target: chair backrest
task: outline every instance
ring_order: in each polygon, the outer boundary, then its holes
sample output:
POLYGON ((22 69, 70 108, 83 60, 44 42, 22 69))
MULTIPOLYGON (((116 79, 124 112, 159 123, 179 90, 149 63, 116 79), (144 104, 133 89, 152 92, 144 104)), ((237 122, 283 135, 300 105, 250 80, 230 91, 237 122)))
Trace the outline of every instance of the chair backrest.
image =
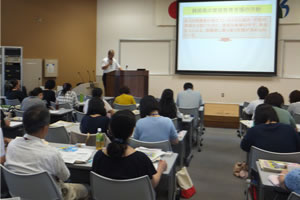
POLYGON ((19 100, 17 99, 9 99, 5 98, 5 104, 8 105, 15 106, 16 105, 20 105, 21 104, 19 100))
POLYGON ((136 110, 136 104, 126 105, 122 105, 114 103, 113 105, 114 109, 119 110, 132 110, 130 111, 136 110))
POLYGON ((131 179, 119 180, 107 178, 103 176, 97 174, 91 171, 90 178, 92 194, 93 199, 102 200, 121 200, 119 199, 126 200, 131 200, 135 199, 144 200, 155 200, 155 194, 149 178, 147 175, 140 177, 131 179))
POLYGON ((134 97, 136 103, 139 104, 142 98, 143 97, 134 97))
POLYGON ((178 108, 180 112, 186 115, 187 114, 192 115, 194 117, 193 126, 196 127, 198 126, 200 118, 199 120, 199 109, 198 107, 196 108, 178 108))
POLYGON ((295 119, 296 124, 300 124, 300 114, 294 113, 293 115, 294 121, 295 119))
POLYGON ((161 149, 163 151, 172 151, 172 147, 171 146, 170 141, 166 140, 157 142, 146 142, 134 139, 135 138, 129 138, 128 143, 131 147, 135 148, 140 147, 152 148, 161 149))
POLYGON ((300 200, 300 194, 298 194, 294 192, 290 193, 290 194, 287 200, 300 200))
POLYGON ((65 127, 61 126, 62 127, 49 127, 48 132, 48 133, 45 138, 45 140, 49 142, 60 143, 69 144, 70 142, 70 137, 65 127))
POLYGON ((253 170, 257 172, 256 160, 257 161, 260 159, 273 160, 280 161, 291 162, 300 163, 300 152, 286 153, 279 153, 267 151, 256 147, 252 146, 250 151, 249 158, 249 162, 248 164, 249 168, 249 173, 252 169, 253 170))
POLYGON ((14 112, 15 110, 15 115, 18 117, 23 117, 24 111, 19 110, 15 109, 14 112))
POLYGON ((88 146, 95 146, 96 144, 96 134, 88 134, 78 133, 71 131, 70 134, 70 138, 71 144, 81 143, 85 143, 88 146))
POLYGON ((12 172, 1 165, 1 170, 3 171, 6 182, 9 189, 9 192, 12 197, 21 197, 22 200, 58 200, 63 199, 61 195, 60 190, 52 178, 47 172, 43 172, 32 174, 20 174, 12 172))
POLYGON ((66 109, 72 109, 72 106, 68 103, 62 103, 64 104, 59 104, 59 109, 63 108, 66 109))
POLYGON ((285 110, 288 110, 289 105, 282 105, 281 108, 285 110))
POLYGON ((82 118, 86 115, 82 112, 80 112, 75 110, 74 112, 76 121, 79 122, 81 122, 82 118))

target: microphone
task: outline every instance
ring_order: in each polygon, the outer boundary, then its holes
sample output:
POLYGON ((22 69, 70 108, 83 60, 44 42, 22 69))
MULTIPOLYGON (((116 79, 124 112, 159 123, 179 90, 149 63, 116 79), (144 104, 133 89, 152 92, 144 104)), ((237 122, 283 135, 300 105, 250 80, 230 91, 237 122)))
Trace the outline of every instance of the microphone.
POLYGON ((126 71, 128 69, 128 65, 126 65, 126 71))
POLYGON ((88 75, 89 79, 89 82, 91 82, 89 70, 87 70, 88 75))

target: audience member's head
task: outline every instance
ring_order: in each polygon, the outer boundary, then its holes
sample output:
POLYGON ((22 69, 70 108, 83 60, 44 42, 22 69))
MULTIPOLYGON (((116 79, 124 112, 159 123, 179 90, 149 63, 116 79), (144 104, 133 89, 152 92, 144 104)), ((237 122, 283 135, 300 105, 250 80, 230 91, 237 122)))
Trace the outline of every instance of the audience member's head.
POLYGON ((255 125, 262 124, 268 122, 279 122, 278 116, 277 116, 276 112, 271 105, 267 104, 261 104, 257 106, 255 112, 254 123, 255 125))
POLYGON ((274 106, 279 107, 279 108, 284 104, 284 100, 282 95, 280 93, 276 92, 272 93, 269 93, 271 94, 267 95, 264 101, 264 103, 274 106))
POLYGON ((35 96, 41 99, 43 99, 43 90, 39 87, 37 87, 33 89, 29 94, 31 96, 35 96))
POLYGON ((62 94, 64 95, 69 91, 72 89, 72 85, 69 83, 64 83, 63 85, 62 94))
POLYGON ((110 144, 108 145, 107 150, 108 155, 113 158, 121 158, 124 154, 127 147, 127 142, 128 138, 132 135, 135 125, 136 121, 135 120, 135 116, 131 111, 127 110, 123 110, 116 112, 112 117, 110 123, 110 132, 112 136, 112 140, 110 144))
POLYGON ((50 115, 48 110, 45 106, 37 105, 35 106, 33 106, 26 110, 23 115, 23 122, 24 128, 26 132, 27 133, 31 135, 35 135, 40 133, 42 131, 46 131, 47 134, 47 132, 50 121, 50 115))
POLYGON ((257 95, 259 96, 259 99, 265 99, 265 98, 269 93, 269 91, 267 87, 263 86, 259 87, 257 91, 257 95))
POLYGON ((173 91, 170 89, 165 89, 162 94, 161 96, 160 103, 164 104, 165 103, 172 103, 174 102, 173 91))
POLYGON ((191 89, 193 89, 193 84, 189 82, 188 82, 184 84, 184 90, 191 89))
POLYGON ((55 88, 56 84, 55 80, 47 80, 45 84, 45 89, 51 90, 55 88))
POLYGON ((17 90, 20 89, 20 84, 19 80, 15 79, 10 79, 12 80, 7 81, 5 85, 6 90, 9 91, 13 90, 13 89, 17 90))
POLYGON ((153 96, 149 95, 141 99, 140 104, 140 112, 141 118, 147 117, 146 116, 151 114, 154 111, 159 111, 159 104, 158 102, 153 96))
POLYGON ((291 92, 289 96, 289 99, 290 103, 295 103, 300 101, 300 91, 299 90, 295 90, 291 92))
POLYGON ((92 97, 96 97, 100 98, 102 96, 103 92, 101 88, 94 88, 92 91, 92 97))
POLYGON ((106 116, 106 111, 104 107, 104 103, 100 98, 96 97, 92 98, 88 103, 88 108, 87 115, 91 115, 100 114, 102 116, 106 116))
POLYGON ((121 87, 119 91, 120 95, 123 94, 130 94, 130 89, 126 86, 122 87, 121 87))

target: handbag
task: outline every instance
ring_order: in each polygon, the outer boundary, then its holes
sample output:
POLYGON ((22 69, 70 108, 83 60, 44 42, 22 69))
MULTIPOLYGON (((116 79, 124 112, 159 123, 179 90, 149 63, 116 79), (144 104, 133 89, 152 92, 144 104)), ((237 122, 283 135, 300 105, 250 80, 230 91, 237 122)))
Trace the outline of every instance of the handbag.
POLYGON ((245 179, 248 178, 248 167, 246 163, 244 162, 239 162, 235 163, 235 164, 233 168, 233 175, 237 177, 245 179))
POLYGON ((186 198, 191 198, 196 192, 195 188, 191 179, 188 172, 186 167, 184 167, 176 173, 176 176, 178 184, 181 189, 181 197, 186 198))

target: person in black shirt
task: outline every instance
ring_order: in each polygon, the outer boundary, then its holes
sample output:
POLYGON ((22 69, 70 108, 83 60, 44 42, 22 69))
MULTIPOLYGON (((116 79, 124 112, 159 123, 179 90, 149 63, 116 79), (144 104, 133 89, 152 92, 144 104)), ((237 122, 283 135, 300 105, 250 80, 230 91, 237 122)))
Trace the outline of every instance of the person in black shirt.
POLYGON ((20 84, 19 80, 15 79, 13 79, 9 81, 6 87, 7 87, 6 98, 11 100, 14 99, 18 99, 20 102, 21 103, 25 97, 26 97, 28 96, 24 94, 20 89, 20 84))
POLYGON ((51 105, 50 101, 51 102, 56 102, 56 98, 55 93, 53 90, 55 88, 56 84, 54 80, 47 80, 45 84, 45 89, 43 91, 43 100, 46 100, 47 102, 47 107, 50 107, 51 105))
POLYGON ((93 97, 89 102, 87 114, 84 116, 80 124, 80 129, 82 133, 89 133, 93 134, 97 133, 97 129, 100 128, 101 128, 101 132, 103 132, 107 133, 108 126, 109 122, 109 118, 106 115, 106 111, 104 107, 104 102, 99 98, 93 97))
POLYGON ((158 165, 157 172, 155 169, 151 161, 144 153, 136 151, 131 147, 127 143, 128 138, 132 135, 135 124, 135 115, 131 111, 127 110, 121 110, 112 116, 110 124, 110 131, 113 138, 111 142, 106 149, 100 150, 96 153, 93 160, 92 171, 93 171, 103 176, 114 179, 128 179, 140 177, 146 175, 148 175, 151 180, 153 188, 158 185, 162 173, 166 170, 167 166, 166 162, 161 160, 158 165))
POLYGON ((241 142, 240 146, 244 151, 249 152, 252 146, 253 146, 269 151, 281 153, 285 153, 296 152, 300 151, 300 138, 298 134, 292 126, 285 124, 280 123, 276 113, 272 106, 267 104, 262 104, 256 107, 254 122, 255 126, 249 129, 247 133, 241 142))
POLYGON ((173 91, 170 89, 165 89, 162 94, 161 98, 159 102, 159 114, 162 116, 167 117, 173 119, 177 117, 177 109, 176 105, 174 101, 173 95, 173 91))

